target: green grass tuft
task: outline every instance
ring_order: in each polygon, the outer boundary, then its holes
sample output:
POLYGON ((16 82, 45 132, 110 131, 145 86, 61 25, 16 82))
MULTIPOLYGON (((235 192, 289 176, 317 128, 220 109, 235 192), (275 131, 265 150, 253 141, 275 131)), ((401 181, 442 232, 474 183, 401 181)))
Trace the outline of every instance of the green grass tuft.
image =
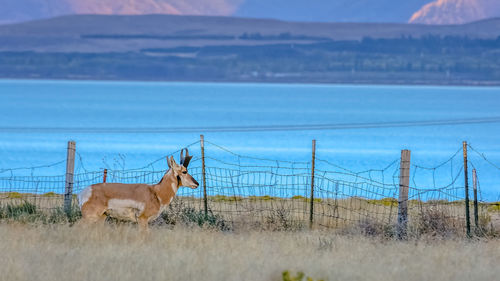
POLYGON ((23 194, 22 194, 18 192, 8 192, 7 194, 7 198, 12 199, 18 199, 23 198, 23 194))
POLYGON ((273 197, 268 195, 263 195, 265 196, 249 196, 248 198, 252 201, 261 201, 259 200, 266 201, 275 200, 279 199, 277 197, 273 197))
MULTIPOLYGON (((296 200, 301 200, 305 202, 310 202, 310 198, 307 198, 303 196, 297 195, 296 195, 291 198, 291 199, 296 200)), ((322 202, 322 199, 320 198, 315 198, 314 197, 313 202, 317 202, 318 203, 322 202)))
POLYGON ((54 192, 49 192, 45 193, 41 196, 44 197, 53 197, 60 196, 60 195, 54 192))
POLYGON ((488 206, 488 211, 491 212, 500 212, 500 202, 494 202, 496 203, 491 203, 489 207, 488 206))
POLYGON ((238 196, 230 196, 220 195, 217 195, 209 197, 209 199, 215 202, 238 202, 243 200, 243 198, 238 196))
POLYGON ((367 200, 368 203, 373 204, 381 205, 386 206, 398 206, 398 200, 394 198, 385 198, 377 200, 375 199, 371 200, 367 200))
MULTIPOLYGON (((287 270, 283 272, 282 273, 282 280, 285 281, 301 281, 305 279, 303 278, 307 278, 304 280, 309 281, 314 281, 314 279, 310 277, 306 277, 304 273, 302 272, 296 272, 298 273, 294 276, 287 270)), ((323 281, 323 279, 318 279, 318 281, 323 281)))

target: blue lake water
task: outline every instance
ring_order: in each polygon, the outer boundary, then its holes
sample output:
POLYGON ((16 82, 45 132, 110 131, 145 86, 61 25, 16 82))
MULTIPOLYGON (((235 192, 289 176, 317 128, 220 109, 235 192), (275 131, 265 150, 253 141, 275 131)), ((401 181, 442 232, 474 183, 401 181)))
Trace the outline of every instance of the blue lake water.
MULTIPOLYGON (((127 128, 133 130, 139 128, 201 127, 365 123, 463 119, 500 117, 500 87, 371 86, 325 85, 241 84, 133 82, 0 80, 0 169, 45 165, 65 159, 67 140, 76 140, 79 163, 76 169, 97 170, 104 168, 125 169, 141 167, 169 153, 199 140, 199 134, 204 133, 206 139, 240 154, 273 159, 296 161, 311 161, 311 139, 317 139, 317 157, 354 171, 383 168, 399 158, 401 149, 411 149, 413 164, 432 168, 449 159, 461 146, 464 139, 496 165, 500 165, 500 123, 366 129, 261 132, 235 132, 143 133, 108 133, 35 130, 39 128, 127 128), (31 132, 15 128, 36 128, 31 132)), ((482 196, 489 200, 497 200, 500 193, 500 171, 471 151, 471 163, 477 168, 481 184, 482 196)), ((457 155, 453 160, 429 174, 426 170, 416 171, 419 185, 429 185, 432 177, 438 180, 437 186, 445 186, 461 164, 461 155, 457 155)), ((11 173, 34 173, 38 175, 64 174, 64 164, 44 169, 4 171, 3 175, 11 173)), ((217 157, 219 152, 207 149, 207 154, 217 157)))

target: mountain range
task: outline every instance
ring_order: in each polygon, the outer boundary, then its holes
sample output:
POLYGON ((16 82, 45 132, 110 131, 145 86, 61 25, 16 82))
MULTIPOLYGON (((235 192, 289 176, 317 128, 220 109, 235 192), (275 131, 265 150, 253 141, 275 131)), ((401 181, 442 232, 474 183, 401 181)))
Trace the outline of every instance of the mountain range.
POLYGON ((64 15, 81 14, 130 15, 159 14, 190 15, 214 15, 259 18, 271 18, 290 21, 325 22, 378 22, 385 23, 389 22, 402 23, 406 22, 432 24, 458 24, 487 18, 500 16, 500 0, 354 0, 318 0, 312 1, 298 0, 145 0, 0 0, 0 23, 12 23, 47 18, 64 15))
POLYGON ((48 18, 64 15, 81 14, 125 15, 159 14, 188 15, 230 15, 234 13, 243 0, 212 0, 208 1, 204 0, 0 0, 1 4, 0 13, 0 23, 9 23, 48 18))
POLYGON ((361 40, 366 37, 377 39, 382 38, 388 39, 406 37, 419 38, 430 35, 443 37, 450 36, 478 39, 495 39, 500 36, 500 19, 493 19, 461 25, 428 25, 400 23, 313 23, 215 16, 146 15, 72 15, 15 24, 0 25, 0 52, 21 51, 48 52, 82 52, 86 53, 131 52, 154 48, 198 47, 203 46, 253 46, 273 44, 309 44, 330 41, 361 40))

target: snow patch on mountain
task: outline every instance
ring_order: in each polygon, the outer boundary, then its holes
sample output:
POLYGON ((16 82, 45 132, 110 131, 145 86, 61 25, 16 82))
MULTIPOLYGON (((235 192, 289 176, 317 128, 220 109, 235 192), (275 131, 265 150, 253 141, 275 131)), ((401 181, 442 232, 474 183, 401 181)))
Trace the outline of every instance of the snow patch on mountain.
POLYGON ((500 0, 437 0, 425 5, 419 10, 413 14, 409 21, 410 23, 431 24, 462 24, 488 18, 496 17, 500 17, 500 0))

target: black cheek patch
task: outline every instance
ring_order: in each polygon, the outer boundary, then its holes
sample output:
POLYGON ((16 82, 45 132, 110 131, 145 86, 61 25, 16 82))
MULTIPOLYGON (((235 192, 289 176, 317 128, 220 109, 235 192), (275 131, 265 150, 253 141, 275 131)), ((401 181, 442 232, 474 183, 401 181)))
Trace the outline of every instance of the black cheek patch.
POLYGON ((182 185, 181 184, 181 180, 180 176, 177 175, 178 186, 182 185))

